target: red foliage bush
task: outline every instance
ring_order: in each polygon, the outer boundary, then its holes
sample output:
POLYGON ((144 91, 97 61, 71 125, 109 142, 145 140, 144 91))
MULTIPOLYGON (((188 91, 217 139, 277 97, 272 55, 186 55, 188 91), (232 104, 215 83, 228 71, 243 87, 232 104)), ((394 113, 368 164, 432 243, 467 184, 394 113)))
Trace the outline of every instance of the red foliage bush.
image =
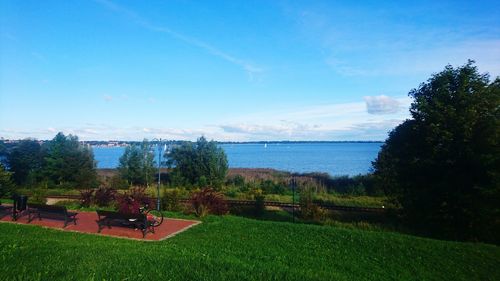
POLYGON ((117 195, 118 211, 122 213, 135 214, 139 213, 139 209, 144 206, 149 206, 149 208, 153 208, 152 204, 152 200, 149 198, 145 192, 145 188, 136 187, 131 189, 127 192, 121 195, 117 195))
POLYGON ((94 191, 93 189, 89 189, 87 190, 81 190, 80 193, 80 205, 84 207, 88 207, 92 204, 94 191))
POLYGON ((191 196, 190 201, 195 211, 196 215, 200 216, 200 217, 204 216, 209 213, 213 214, 222 215, 228 213, 228 207, 223 197, 222 193, 217 192, 212 188, 207 187, 197 192, 193 192, 191 196))
POLYGON ((135 214, 139 213, 139 210, 141 206, 139 202, 135 200, 134 199, 134 198, 127 194, 124 194, 117 196, 118 211, 121 213, 130 214, 135 214))
POLYGON ((94 198, 94 203, 99 206, 102 207, 109 206, 112 201, 114 201, 117 193, 115 189, 106 187, 100 187, 95 191, 94 198))

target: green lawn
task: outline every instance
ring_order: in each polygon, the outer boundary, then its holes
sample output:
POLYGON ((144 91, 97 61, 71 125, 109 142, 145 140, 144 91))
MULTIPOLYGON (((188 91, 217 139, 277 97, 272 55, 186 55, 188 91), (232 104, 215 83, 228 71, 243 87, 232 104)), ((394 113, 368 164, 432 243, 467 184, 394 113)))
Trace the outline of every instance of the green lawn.
POLYGON ((500 247, 483 244, 448 242, 421 238, 395 233, 344 229, 326 226, 260 221, 233 216, 217 217, 210 216, 201 224, 163 242, 144 242, 59 231, 33 226, 0 223, 0 279, 5 280, 202 280, 500 280, 500 247))

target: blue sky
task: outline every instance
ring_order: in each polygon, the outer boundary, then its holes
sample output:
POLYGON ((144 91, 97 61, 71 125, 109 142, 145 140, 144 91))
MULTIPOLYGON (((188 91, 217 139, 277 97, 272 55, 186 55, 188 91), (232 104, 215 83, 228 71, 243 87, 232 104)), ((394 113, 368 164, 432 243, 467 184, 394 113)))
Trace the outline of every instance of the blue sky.
POLYGON ((409 116, 407 93, 447 64, 462 65, 469 59, 475 59, 480 70, 497 77, 500 73, 500 4, 496 1, 110 1, 5 1, 0 1, 0 137, 14 139, 30 137, 49 140, 59 131, 75 134, 84 140, 140 140, 144 138, 193 139, 203 135, 211 139, 240 141, 263 140, 384 140, 391 129, 409 116))

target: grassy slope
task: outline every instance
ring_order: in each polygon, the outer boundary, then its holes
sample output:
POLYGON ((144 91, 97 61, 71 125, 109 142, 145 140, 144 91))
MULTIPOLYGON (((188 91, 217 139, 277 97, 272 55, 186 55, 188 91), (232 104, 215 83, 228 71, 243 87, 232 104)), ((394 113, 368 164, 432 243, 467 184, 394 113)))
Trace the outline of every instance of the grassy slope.
POLYGON ((144 242, 57 231, 38 227, 0 223, 0 275, 2 280, 22 279, 53 280, 102 280, 221 280, 427 280, 500 280, 500 247, 481 244, 447 242, 420 238, 393 233, 341 229, 332 227, 259 221, 231 216, 223 217, 208 217, 202 224, 163 242, 144 242))

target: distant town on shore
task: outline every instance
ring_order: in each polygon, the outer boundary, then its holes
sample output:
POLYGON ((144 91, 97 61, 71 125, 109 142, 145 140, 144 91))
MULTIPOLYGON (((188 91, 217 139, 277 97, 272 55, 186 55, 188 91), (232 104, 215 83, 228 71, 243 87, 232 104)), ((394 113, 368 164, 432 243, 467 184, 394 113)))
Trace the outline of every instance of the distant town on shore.
MULTIPOLYGON (((354 140, 342 141, 296 141, 285 140, 281 141, 216 141, 216 143, 221 144, 290 144, 313 143, 383 143, 383 141, 358 141, 354 140)), ((125 141, 117 140, 99 141, 93 140, 95 141, 80 141, 80 143, 88 145, 95 147, 123 147, 131 145, 138 144, 142 143, 142 141, 125 141)), ((0 138, 0 142, 9 145, 14 145, 23 140, 21 139, 8 139, 0 138)), ((181 140, 161 140, 162 143, 174 144, 180 144, 189 141, 181 140)), ((42 144, 50 140, 38 140, 39 144, 42 144)), ((153 142, 157 142, 157 140, 147 140, 153 142)))

